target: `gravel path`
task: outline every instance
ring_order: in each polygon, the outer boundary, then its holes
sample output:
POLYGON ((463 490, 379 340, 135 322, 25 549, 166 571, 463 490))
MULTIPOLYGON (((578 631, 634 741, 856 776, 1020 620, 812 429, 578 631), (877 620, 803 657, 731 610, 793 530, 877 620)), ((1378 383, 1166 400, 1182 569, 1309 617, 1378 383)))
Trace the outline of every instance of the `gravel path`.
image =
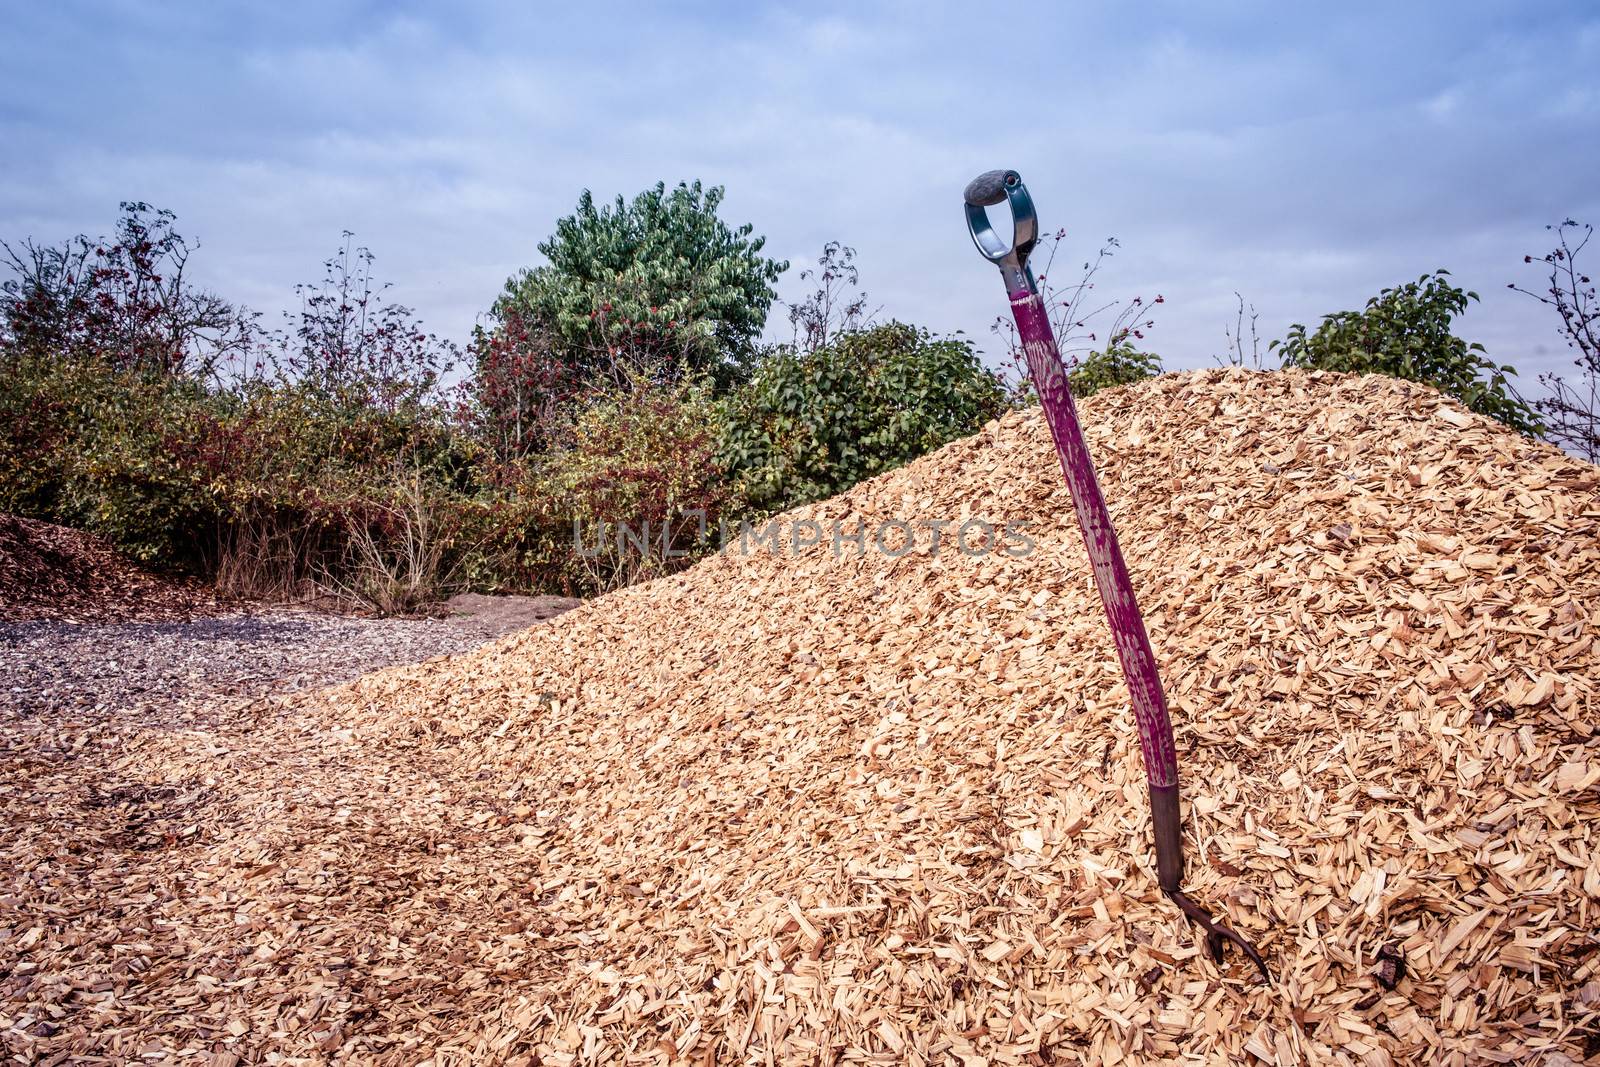
POLYGON ((332 615, 308 610, 270 609, 186 621, 83 624, 56 622, 0 622, 0 714, 25 717, 67 714, 92 719, 136 712, 145 725, 154 718, 178 721, 219 698, 247 698, 342 683, 383 667, 462 652, 554 613, 544 605, 533 611, 501 610, 437 619, 375 619, 332 615))

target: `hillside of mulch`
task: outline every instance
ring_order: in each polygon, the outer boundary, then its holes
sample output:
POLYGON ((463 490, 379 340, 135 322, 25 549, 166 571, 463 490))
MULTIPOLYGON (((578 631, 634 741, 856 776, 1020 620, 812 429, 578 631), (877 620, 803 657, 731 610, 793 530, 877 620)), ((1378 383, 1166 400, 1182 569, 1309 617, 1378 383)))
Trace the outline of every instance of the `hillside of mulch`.
POLYGON ((121 556, 105 541, 83 531, 0 513, 0 621, 53 620, 79 622, 179 619, 216 610, 220 605, 213 592, 199 584, 158 577, 121 556))
POLYGON ((677 576, 627 589, 465 655, 379 672, 341 689, 254 702, 197 725, 102 728, 63 714, 6 722, 0 860, 0 1042, 17 1059, 559 1064, 1582 1063, 1600 1053, 1600 472, 1414 386, 1381 378, 1219 371, 1173 375, 1092 397, 1082 413, 1173 704, 1184 784, 1188 891, 1261 947, 1274 979, 1265 985, 1235 952, 1217 966, 1155 883, 1138 737, 1052 447, 1038 409, 1006 416, 974 437, 782 520, 842 524, 843 542, 725 552, 677 576), (920 527, 913 545, 855 551, 852 530, 972 518, 1025 532, 1031 551, 964 554, 920 527))

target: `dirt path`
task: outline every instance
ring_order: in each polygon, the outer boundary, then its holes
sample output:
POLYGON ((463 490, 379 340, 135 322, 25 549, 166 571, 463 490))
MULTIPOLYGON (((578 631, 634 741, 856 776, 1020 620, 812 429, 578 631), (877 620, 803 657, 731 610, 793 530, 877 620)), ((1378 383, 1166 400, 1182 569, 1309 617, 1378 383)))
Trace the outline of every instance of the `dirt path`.
POLYGON ((91 624, 39 621, 0 623, 0 714, 27 716, 60 712, 93 718, 138 714, 141 725, 184 717, 220 699, 250 698, 342 683, 383 667, 462 652, 502 635, 552 617, 578 603, 563 597, 463 597, 450 602, 451 615, 430 619, 372 619, 277 607, 188 620, 91 624))

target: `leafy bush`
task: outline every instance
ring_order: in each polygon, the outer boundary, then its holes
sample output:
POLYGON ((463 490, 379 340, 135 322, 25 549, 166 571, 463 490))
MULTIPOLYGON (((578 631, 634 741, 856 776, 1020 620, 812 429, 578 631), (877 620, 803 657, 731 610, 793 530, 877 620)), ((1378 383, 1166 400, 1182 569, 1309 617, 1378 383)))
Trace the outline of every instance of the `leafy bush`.
POLYGON ((397 461, 428 464, 463 445, 443 424, 437 388, 455 350, 424 331, 407 308, 384 301, 371 273, 372 255, 345 242, 317 285, 296 287, 302 305, 271 351, 253 316, 193 287, 184 278, 192 246, 174 231, 172 213, 127 203, 114 240, 72 239, 60 247, 4 246, 12 276, 0 286, 0 508, 94 530, 140 561, 215 575, 231 591, 285 595, 303 587, 327 554, 341 555, 343 517, 355 502, 384 500, 389 468, 397 461), (270 363, 282 373, 275 381, 264 373, 270 363))
POLYGON ((718 412, 708 383, 702 380, 664 382, 640 375, 620 386, 607 387, 589 396, 573 428, 571 447, 538 458, 536 496, 546 501, 546 527, 551 512, 560 517, 570 538, 563 563, 572 587, 588 592, 605 591, 668 572, 701 555, 717 543, 714 532, 724 515, 735 509, 736 499, 716 456, 718 412))
POLYGON ((1068 381, 1072 394, 1080 399, 1091 395, 1101 389, 1137 382, 1160 374, 1163 370, 1159 357, 1152 353, 1138 351, 1130 344, 1123 340, 1104 349, 1093 351, 1075 365, 1068 373, 1068 381))
POLYGON ((554 446, 570 427, 572 406, 584 389, 584 368, 554 341, 549 331, 526 321, 520 312, 504 309, 494 330, 475 329, 471 349, 475 370, 471 385, 471 413, 475 431, 501 460, 512 460, 554 446))
POLYGON ((392 495, 392 469, 398 461, 417 468, 442 492, 465 498, 472 450, 429 407, 393 411, 343 402, 313 385, 253 383, 229 390, 209 389, 190 377, 119 371, 95 363, 31 358, 0 363, 0 510, 89 529, 108 538, 128 555, 148 564, 216 577, 227 592, 281 597, 304 593, 311 579, 345 555, 348 519, 382 506, 392 495))
POLYGON ((98 404, 70 379, 80 368, 78 364, 62 363, 44 355, 10 354, 0 360, 0 511, 63 522, 68 511, 63 492, 74 445, 98 404))
POLYGON ((969 341, 933 338, 927 331, 894 322, 840 336, 828 345, 805 354, 787 346, 773 350, 758 365, 751 380, 725 398, 721 459, 735 476, 739 492, 757 512, 772 512, 827 497, 972 432, 1005 409, 1005 393, 995 375, 984 368, 969 341))
POLYGON ((395 410, 355 403, 312 384, 299 383, 243 389, 215 397, 217 418, 188 461, 211 477, 222 515, 214 563, 220 583, 233 592, 254 595, 297 595, 317 585, 357 589, 356 584, 340 585, 341 567, 371 561, 354 553, 355 541, 377 538, 376 546, 387 551, 390 538, 403 543, 412 533, 394 517, 412 514, 399 506, 414 481, 437 525, 455 525, 454 513, 470 508, 475 447, 450 427, 438 408, 411 404, 395 410))
POLYGON ((755 237, 749 224, 732 229, 716 214, 724 193, 720 186, 704 190, 698 181, 668 190, 662 182, 628 202, 619 196, 612 208, 597 208, 589 191, 582 193, 576 213, 558 221, 554 236, 537 246, 550 262, 510 279, 493 313, 500 324, 515 317, 528 328, 543 332, 571 366, 604 373, 620 383, 633 368, 680 365, 711 372, 721 384, 733 380, 751 356, 776 291, 771 287, 787 264, 760 256, 765 238, 755 237))
POLYGON ((185 436, 206 428, 205 392, 191 380, 111 368, 95 363, 30 356, 5 360, 0 369, 0 510, 83 528, 102 534, 137 560, 187 568, 198 563, 195 546, 213 537, 218 508, 209 479, 185 462, 185 436))
POLYGON ((1536 434, 1540 428, 1536 412, 1517 395, 1507 376, 1516 373, 1510 365, 1497 365, 1487 358, 1480 343, 1469 344, 1452 333, 1452 323, 1478 295, 1452 285, 1443 269, 1412 282, 1383 290, 1360 311, 1345 311, 1324 316, 1322 325, 1312 334, 1301 324, 1292 325, 1286 339, 1273 342, 1269 350, 1281 350, 1284 366, 1367 374, 1383 374, 1427 384, 1462 401, 1466 406, 1527 434, 1536 434))

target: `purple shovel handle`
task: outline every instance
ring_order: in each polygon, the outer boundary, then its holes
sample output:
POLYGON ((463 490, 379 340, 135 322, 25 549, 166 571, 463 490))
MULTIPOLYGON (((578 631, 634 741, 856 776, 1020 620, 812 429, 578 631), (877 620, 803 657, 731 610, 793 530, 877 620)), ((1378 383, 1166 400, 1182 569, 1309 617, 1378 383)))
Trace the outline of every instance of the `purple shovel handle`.
POLYGON ((1034 386, 1049 425, 1129 692, 1138 727, 1154 818, 1159 882, 1165 891, 1175 892, 1183 877, 1177 764, 1174 739, 1160 676, 1127 569, 1082 431, 1049 318, 1040 295, 1027 289, 1010 292, 1011 305, 1034 386))
POLYGON ((1206 944, 1219 964, 1224 942, 1236 944, 1270 981, 1265 962, 1253 946, 1226 927, 1180 890, 1183 868, 1179 784, 1174 738, 1159 673, 1131 582, 1082 431, 1052 326, 1027 261, 1039 233, 1032 198, 1015 170, 991 170, 967 185, 964 196, 969 231, 981 254, 999 268, 1006 285, 1029 371, 1054 441, 1136 716, 1151 803, 1159 885, 1165 894, 1206 931, 1206 944), (1002 203, 1009 204, 1013 232, 1009 243, 996 233, 986 208, 1002 203))
POLYGON ((1214 918, 1178 888, 1183 878, 1180 802, 1174 737, 1158 669, 1121 550, 1080 425, 1059 351, 1041 296, 1026 288, 1009 293, 1028 368, 1052 435, 1129 692, 1139 732, 1150 797, 1159 886, 1187 916, 1203 927, 1212 958, 1220 964, 1224 940, 1238 946, 1270 982, 1266 964, 1253 945, 1214 918))

